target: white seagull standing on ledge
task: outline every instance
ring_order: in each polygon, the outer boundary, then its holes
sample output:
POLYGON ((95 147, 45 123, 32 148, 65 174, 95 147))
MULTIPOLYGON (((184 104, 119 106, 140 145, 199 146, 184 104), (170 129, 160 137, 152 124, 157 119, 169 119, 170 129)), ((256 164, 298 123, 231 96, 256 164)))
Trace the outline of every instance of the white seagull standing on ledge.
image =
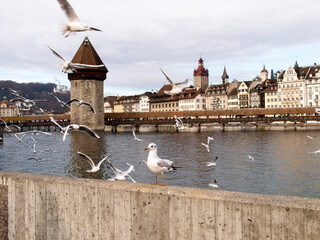
POLYGON ((59 3, 61 8, 65 13, 68 19, 69 19, 69 23, 65 25, 64 29, 62 34, 66 34, 65 37, 67 37, 69 36, 71 32, 80 32, 89 30, 100 31, 102 30, 95 28, 87 26, 87 24, 80 22, 80 21, 72 7, 67 0, 58 0, 59 3))
POLYGON ((146 163, 150 171, 153 171, 151 172, 155 173, 155 183, 153 184, 157 185, 157 174, 162 174, 162 178, 163 182, 162 186, 166 186, 166 184, 164 182, 164 173, 168 172, 173 171, 176 169, 173 165, 173 162, 169 160, 159 158, 157 154, 157 145, 154 143, 150 143, 146 149, 145 147, 145 150, 149 150, 149 154, 148 156, 147 163, 146 163))

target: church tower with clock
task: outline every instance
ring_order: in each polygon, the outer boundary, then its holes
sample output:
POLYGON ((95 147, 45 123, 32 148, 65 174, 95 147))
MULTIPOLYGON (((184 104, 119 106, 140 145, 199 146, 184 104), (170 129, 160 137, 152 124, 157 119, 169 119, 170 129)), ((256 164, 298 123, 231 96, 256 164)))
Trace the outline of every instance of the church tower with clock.
POLYGON ((209 74, 208 69, 205 69, 203 65, 203 60, 200 56, 200 58, 198 62, 198 68, 194 70, 194 87, 197 88, 199 87, 200 88, 204 90, 206 90, 209 85, 209 74))

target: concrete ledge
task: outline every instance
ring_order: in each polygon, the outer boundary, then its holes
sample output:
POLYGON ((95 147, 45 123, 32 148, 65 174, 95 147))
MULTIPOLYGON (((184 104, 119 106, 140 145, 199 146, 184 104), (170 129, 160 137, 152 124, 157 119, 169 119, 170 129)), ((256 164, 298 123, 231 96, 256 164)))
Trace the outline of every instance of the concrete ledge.
POLYGON ((320 200, 294 197, 263 195, 214 190, 188 188, 169 186, 165 187, 146 184, 123 182, 111 182, 102 180, 82 179, 33 174, 9 172, 0 172, 0 184, 8 185, 9 215, 9 239, 276 239, 320 239, 320 200))

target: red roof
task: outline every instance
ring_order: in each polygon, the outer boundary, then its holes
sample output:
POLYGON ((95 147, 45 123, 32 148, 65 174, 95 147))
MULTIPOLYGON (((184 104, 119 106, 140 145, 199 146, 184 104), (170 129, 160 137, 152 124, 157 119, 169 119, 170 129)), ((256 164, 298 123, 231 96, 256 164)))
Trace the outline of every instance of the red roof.
POLYGON ((209 75, 208 70, 209 69, 205 69, 203 65, 203 60, 201 57, 198 62, 198 67, 195 71, 194 69, 194 76, 198 75, 202 75, 207 76, 209 75))

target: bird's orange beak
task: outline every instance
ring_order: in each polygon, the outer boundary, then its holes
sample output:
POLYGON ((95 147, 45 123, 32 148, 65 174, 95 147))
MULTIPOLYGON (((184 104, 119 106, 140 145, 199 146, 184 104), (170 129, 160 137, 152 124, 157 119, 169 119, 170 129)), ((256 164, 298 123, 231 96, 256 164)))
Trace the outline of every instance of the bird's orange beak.
POLYGON ((148 148, 145 148, 145 150, 149 150, 151 148, 146 147, 148 148))

